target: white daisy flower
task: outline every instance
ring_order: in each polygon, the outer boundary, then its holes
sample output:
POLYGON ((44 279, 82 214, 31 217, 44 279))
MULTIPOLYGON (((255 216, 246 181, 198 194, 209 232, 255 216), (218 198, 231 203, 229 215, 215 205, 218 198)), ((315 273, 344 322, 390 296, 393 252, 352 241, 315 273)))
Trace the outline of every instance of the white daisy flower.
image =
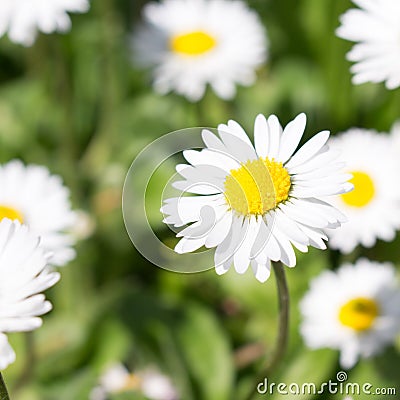
POLYGON ((241 126, 233 120, 218 126, 219 137, 204 129, 202 135, 206 148, 201 151, 187 150, 183 154, 190 165, 177 165, 177 172, 186 179, 172 184, 180 191, 197 194, 191 197, 182 196, 166 200, 161 210, 165 216, 164 222, 178 227, 195 222, 178 233, 177 237, 183 237, 174 249, 179 253, 187 253, 204 246, 208 248, 216 247, 214 259, 217 273, 222 274, 229 270, 232 263, 238 273, 245 273, 250 263, 256 277, 261 282, 267 280, 270 274, 270 260, 281 261, 289 267, 295 267, 296 258, 293 246, 305 253, 310 245, 322 249, 326 248, 324 240, 328 239, 323 231, 327 227, 335 228, 345 221, 343 214, 327 203, 321 200, 321 196, 329 196, 344 193, 352 189, 352 185, 346 182, 350 176, 341 172, 342 165, 334 161, 338 154, 329 150, 326 144, 329 137, 329 131, 320 132, 295 152, 303 135, 306 123, 306 114, 300 114, 283 129, 274 114, 267 119, 261 114, 256 119, 254 128, 255 148, 241 126))
POLYGON ((365 358, 373 356, 379 353, 389 344, 393 342, 400 329, 400 291, 396 281, 395 268, 389 263, 382 264, 364 259, 360 259, 355 265, 345 264, 336 272, 326 271, 312 281, 310 290, 299 304, 304 318, 301 327, 301 332, 307 345, 314 349, 326 347, 340 350, 340 363, 343 368, 350 368, 354 366, 360 357, 365 358))
POLYGON ((178 400, 179 397, 176 389, 172 383, 169 377, 161 373, 157 370, 153 368, 149 368, 139 373, 139 378, 141 381, 141 390, 144 395, 149 399, 154 400, 178 400))
POLYGON ((360 9, 350 9, 341 16, 341 25, 336 32, 339 37, 350 41, 357 42, 352 49, 347 55, 349 61, 355 62, 350 71, 354 74, 353 81, 354 84, 361 84, 367 82, 385 82, 387 89, 393 89, 400 86, 400 42, 398 39, 400 36, 400 2, 397 0, 352 0, 360 9))
POLYGON ((175 388, 169 378, 154 368, 147 369, 133 374, 128 371, 122 364, 118 363, 110 366, 103 374, 100 379, 100 385, 95 387, 90 394, 90 400, 106 400, 110 394, 122 393, 126 392, 135 391, 141 392, 144 396, 150 400, 178 400, 179 397, 175 388))
POLYGON ((69 201, 69 190, 64 186, 60 177, 56 175, 50 175, 49 171, 43 166, 29 165, 25 166, 19 161, 15 160, 0 166, 0 220, 7 218, 20 221, 28 226, 33 234, 40 237, 42 246, 47 251, 52 253, 50 263, 57 266, 64 265, 75 257, 75 252, 72 247, 74 241, 72 235, 66 232, 73 228, 76 220, 69 201))
POLYGON ((396 179, 396 174, 400 169, 400 163, 392 141, 388 135, 378 133, 372 130, 354 128, 330 140, 331 149, 340 149, 342 158, 346 163, 346 171, 354 176, 351 181, 354 185, 355 189, 351 192, 332 199, 332 203, 348 216, 349 221, 340 228, 333 231, 327 230, 330 246, 345 253, 353 251, 358 244, 367 247, 372 247, 378 238, 388 242, 394 239, 396 232, 400 227, 400 186, 393 183, 396 179))
POLYGON ((144 7, 144 16, 146 24, 134 37, 134 45, 139 61, 143 64, 154 65, 154 89, 162 94, 174 91, 192 101, 199 101, 203 96, 208 83, 218 96, 224 99, 232 99, 236 93, 235 84, 249 86, 255 82, 255 69, 265 62, 267 44, 266 33, 256 13, 248 8, 244 2, 227 0, 164 0, 159 3, 151 2, 144 7))
POLYGON ((38 31, 48 34, 56 31, 65 32, 69 30, 71 26, 71 20, 66 12, 86 12, 89 8, 89 0, 1 0, 0 5, 0 37, 7 33, 11 41, 27 46, 31 46, 35 41, 38 31))
POLYGON ((0 364, 3 368, 15 360, 15 355, 8 343, 4 333, 11 332, 31 331, 41 326, 42 322, 40 316, 50 311, 52 307, 50 302, 46 301, 42 292, 52 286, 59 280, 60 276, 58 272, 52 272, 47 269, 48 256, 39 244, 40 240, 25 225, 21 225, 18 221, 12 221, 4 218, 0 223, 0 364))

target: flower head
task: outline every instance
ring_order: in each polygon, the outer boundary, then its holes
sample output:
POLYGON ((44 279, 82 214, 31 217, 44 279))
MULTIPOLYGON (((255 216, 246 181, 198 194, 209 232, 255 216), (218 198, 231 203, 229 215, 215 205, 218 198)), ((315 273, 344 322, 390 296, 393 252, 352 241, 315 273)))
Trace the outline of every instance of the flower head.
POLYGON ((293 246, 306 253, 309 245, 325 250, 325 228, 335 228, 345 221, 344 215, 320 198, 340 194, 352 190, 352 185, 346 181, 350 176, 340 172, 342 164, 334 162, 338 153, 330 151, 326 143, 329 137, 329 131, 320 132, 296 151, 304 132, 307 117, 302 113, 283 129, 274 114, 267 119, 262 114, 256 118, 254 132, 255 148, 242 127, 233 121, 218 126, 219 138, 207 129, 202 134, 206 148, 201 151, 187 150, 183 154, 189 164, 177 165, 177 171, 185 180, 174 183, 174 187, 185 193, 196 195, 167 199, 161 210, 165 216, 164 222, 179 227, 194 222, 176 235, 182 238, 174 249, 179 253, 191 252, 203 246, 209 248, 216 247, 214 258, 217 274, 225 273, 233 263, 237 272, 244 273, 251 264, 257 279, 261 281, 268 279, 270 272, 270 261, 280 261, 291 267, 295 266, 296 258, 293 246))
POLYGON ((370 357, 377 354, 395 339, 400 329, 400 290, 396 282, 395 269, 391 264, 381 264, 364 259, 360 259, 355 265, 345 264, 336 272, 326 271, 312 281, 310 290, 301 302, 301 310, 304 320, 301 327, 301 332, 307 345, 312 348, 318 348, 327 347, 340 350, 340 361, 343 368, 352 368, 360 357, 370 357))
POLYGON ((72 248, 73 240, 72 236, 66 232, 73 227, 75 220, 75 215, 71 210, 68 188, 64 187, 60 177, 55 175, 51 175, 45 167, 33 165, 24 166, 20 161, 15 160, 0 166, 0 219, 7 218, 14 220, 18 220, 22 223, 28 225, 32 233, 40 237, 42 246, 48 251, 52 253, 50 264, 62 266, 75 257, 75 253, 72 248))
POLYGON ((151 2, 144 7, 144 15, 147 24, 135 35, 134 44, 139 61, 154 65, 154 88, 163 95, 171 90, 185 96, 192 101, 197 101, 203 97, 206 86, 209 83, 218 96, 224 99, 230 99, 235 95, 235 83, 247 86, 255 81, 255 69, 266 60, 266 35, 256 13, 252 11, 241 1, 219 0, 164 0, 159 3, 151 2))
POLYGON ((378 238, 388 242, 394 239, 396 230, 400 228, 400 187, 394 183, 396 172, 400 170, 400 165, 393 141, 389 136, 372 130, 354 128, 331 139, 330 146, 341 151, 341 158, 346 164, 346 169, 353 177, 351 181, 354 185, 354 190, 350 193, 339 196, 331 200, 332 204, 345 213, 349 221, 337 230, 327 230, 330 246, 345 253, 350 253, 359 243, 365 247, 372 247, 378 238))
POLYGON ((7 33, 11 41, 27 46, 31 46, 36 39, 37 31, 41 31, 48 34, 57 31, 64 32, 69 30, 71 26, 71 22, 67 12, 86 12, 89 8, 89 0, 1 0, 0 5, 0 37, 7 33))
POLYGON ((109 366, 100 378, 100 385, 95 387, 90 394, 90 400, 103 400, 107 399, 107 395, 112 394, 129 392, 134 391, 138 391, 151 400, 178 400, 178 395, 176 390, 169 378, 154 368, 147 369, 133 374, 128 371, 123 365, 119 363, 109 366))
POLYGON ((47 269, 48 256, 39 245, 39 238, 30 232, 27 226, 21 225, 19 221, 12 221, 4 218, 0 223, 0 365, 4 368, 15 359, 15 355, 8 343, 4 333, 11 332, 31 331, 41 326, 42 322, 40 316, 50 311, 52 307, 41 292, 52 286, 59 280, 60 276, 58 272, 52 272, 47 269))
POLYGON ((341 25, 337 30, 337 36, 357 43, 347 55, 348 60, 355 62, 350 71, 354 74, 353 83, 360 84, 367 82, 385 82, 388 89, 393 89, 400 86, 400 27, 399 23, 400 15, 400 2, 397 0, 354 0, 352 1, 361 8, 349 10, 341 16, 341 25))

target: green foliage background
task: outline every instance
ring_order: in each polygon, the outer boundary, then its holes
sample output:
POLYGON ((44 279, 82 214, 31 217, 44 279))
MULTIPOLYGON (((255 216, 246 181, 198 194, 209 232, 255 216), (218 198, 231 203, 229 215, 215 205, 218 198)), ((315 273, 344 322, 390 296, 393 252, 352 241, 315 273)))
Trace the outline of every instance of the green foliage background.
MULTIPOLYGON (((334 36, 339 15, 351 6, 350 0, 248 0, 249 5, 259 13, 267 28, 270 41, 269 63, 259 71, 259 78, 252 88, 240 88, 234 102, 224 102, 209 91, 200 104, 190 104, 176 95, 160 96, 151 91, 149 72, 133 68, 129 46, 129 35, 139 20, 143 1, 94 0, 89 14, 72 16, 73 28, 68 35, 40 36, 33 47, 27 49, 13 44, 4 38, 0 40, 0 158, 2 163, 17 157, 28 163, 42 164, 62 176, 71 190, 74 207, 89 212, 96 224, 95 232, 77 245, 78 258, 63 270, 61 282, 48 293, 54 305, 54 311, 44 318, 44 326, 28 338, 21 334, 9 335, 17 354, 17 362, 4 373, 14 400, 85 400, 106 363, 121 360, 134 370, 154 363, 172 377, 185 400, 237 400, 252 386, 264 352, 272 349, 277 331, 277 301, 273 276, 266 284, 257 283, 251 273, 241 276, 231 273, 219 278, 213 270, 193 275, 174 274, 150 265, 134 249, 124 228, 121 211, 122 184, 131 162, 144 146, 165 133, 191 126, 214 126, 231 118, 237 120, 250 132, 257 113, 278 114, 284 125, 300 112, 306 112, 308 120, 305 140, 318 131, 328 128, 334 133, 356 126, 387 131, 400 115, 400 90, 388 91, 381 85, 352 86, 345 54, 352 45, 334 36), (34 355, 27 347, 33 343, 34 355)), ((279 369, 269 378, 275 382, 320 383, 334 378, 339 369, 337 352, 329 350, 311 351, 305 348, 298 332, 298 302, 307 290, 310 279, 324 269, 336 267, 344 258, 334 252, 310 250, 306 255, 299 254, 297 267, 287 271, 291 296, 291 326, 289 350, 279 369)), ((376 359, 362 362, 349 372, 349 381, 400 388, 399 344, 376 359)), ((373 259, 399 262, 398 239, 392 243, 380 243, 372 250, 359 250, 347 258, 353 260, 363 254, 373 259)), ((155 225, 162 236, 168 234, 160 219, 155 225)), ((140 399, 132 394, 115 398, 140 399)), ((317 397, 337 400, 344 396, 317 397)))

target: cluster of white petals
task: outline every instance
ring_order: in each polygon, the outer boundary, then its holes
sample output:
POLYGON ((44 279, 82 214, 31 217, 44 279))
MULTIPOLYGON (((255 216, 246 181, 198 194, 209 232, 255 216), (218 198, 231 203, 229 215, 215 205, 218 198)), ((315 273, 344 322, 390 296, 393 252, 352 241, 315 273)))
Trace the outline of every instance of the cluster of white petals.
POLYGON ((0 37, 7 33, 11 41, 27 46, 31 46, 35 41, 38 31, 48 34, 56 31, 65 32, 71 28, 71 21, 68 12, 79 13, 88 11, 89 7, 89 0, 1 0, 0 5, 0 37))

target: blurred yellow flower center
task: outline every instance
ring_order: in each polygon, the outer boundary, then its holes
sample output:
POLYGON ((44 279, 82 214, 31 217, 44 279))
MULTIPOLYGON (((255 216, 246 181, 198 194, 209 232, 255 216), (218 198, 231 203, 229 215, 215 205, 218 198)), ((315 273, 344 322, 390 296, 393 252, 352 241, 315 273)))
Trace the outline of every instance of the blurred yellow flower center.
POLYGON ((121 393, 129 391, 136 390, 140 387, 141 383, 141 381, 139 377, 134 374, 129 374, 126 379, 124 383, 123 387, 120 388, 119 392, 121 393))
POLYGON ((347 205, 355 207, 363 207, 370 203, 373 198, 375 194, 375 188, 374 183, 370 176, 363 172, 357 171, 352 172, 353 177, 350 181, 354 186, 354 190, 350 192, 341 195, 342 199, 347 205))
POLYGON ((224 194, 230 207, 241 215, 263 215, 288 198, 291 185, 290 177, 287 171, 281 163, 267 158, 261 158, 256 160, 248 161, 239 168, 230 171, 230 175, 227 176, 224 183, 225 190, 224 194))
POLYGON ((193 56, 204 54, 216 46, 216 41, 213 37, 206 33, 201 31, 192 32, 172 37, 170 45, 172 50, 177 53, 193 56))
POLYGON ((0 221, 5 218, 7 218, 13 220, 17 220, 23 223, 23 215, 17 210, 11 207, 6 206, 4 205, 0 205, 0 221))
POLYGON ((374 300, 360 297, 361 298, 356 298, 350 301, 341 307, 339 314, 339 319, 342 324, 353 329, 357 331, 364 331, 370 329, 379 313, 379 309, 377 304, 374 300))

